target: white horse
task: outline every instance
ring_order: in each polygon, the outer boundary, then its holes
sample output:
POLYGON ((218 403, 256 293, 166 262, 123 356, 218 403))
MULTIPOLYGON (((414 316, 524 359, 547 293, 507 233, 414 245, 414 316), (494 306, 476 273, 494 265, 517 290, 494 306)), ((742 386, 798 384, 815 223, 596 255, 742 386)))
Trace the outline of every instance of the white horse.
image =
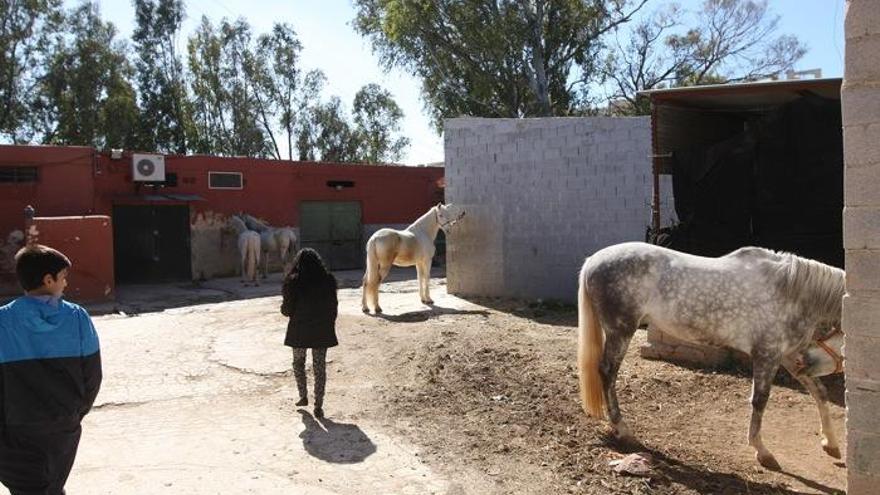
POLYGON ((378 301, 379 285, 387 276, 392 266, 416 266, 421 300, 424 304, 433 304, 429 294, 429 284, 431 265, 435 250, 434 242, 439 230, 452 226, 464 216, 464 210, 455 218, 450 217, 450 206, 439 203, 402 231, 388 228, 380 229, 371 236, 366 245, 366 270, 363 278, 362 295, 362 312, 369 313, 371 303, 376 314, 383 312, 378 301))
POLYGON ((816 401, 821 421, 822 447, 832 457, 840 458, 839 444, 831 427, 825 386, 814 376, 841 371, 843 360, 839 353, 843 341, 840 323, 845 274, 843 270, 791 254, 753 247, 742 248, 719 258, 700 257, 642 243, 625 243, 605 248, 586 259, 580 272, 578 303, 579 311, 578 356, 581 396, 585 413, 595 417, 608 419, 615 434, 621 439, 633 440, 619 410, 615 387, 617 375, 631 338, 638 326, 649 324, 677 338, 699 343, 733 348, 752 356, 752 412, 747 439, 761 465, 771 469, 779 469, 779 464, 761 440, 761 425, 772 382, 781 364, 806 388, 816 401))
POLYGON ((263 278, 268 278, 268 273, 269 253, 274 251, 279 253, 279 258, 285 272, 289 270, 289 265, 297 251, 297 238, 294 230, 290 227, 273 227, 245 213, 239 213, 239 216, 248 228, 259 233, 261 240, 261 251, 263 258, 263 278))
POLYGON ((259 285, 257 274, 260 259, 261 247, 261 239, 258 233, 248 229, 242 219, 232 214, 229 219, 229 223, 238 235, 238 247, 241 258, 241 269, 242 283, 247 286, 249 281, 255 285, 259 285))

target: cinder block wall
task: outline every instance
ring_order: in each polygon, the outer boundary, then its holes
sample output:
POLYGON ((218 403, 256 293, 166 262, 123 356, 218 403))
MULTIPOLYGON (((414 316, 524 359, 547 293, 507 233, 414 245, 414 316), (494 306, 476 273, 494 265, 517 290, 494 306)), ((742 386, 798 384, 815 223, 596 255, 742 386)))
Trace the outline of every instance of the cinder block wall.
POLYGON ((842 98, 845 166, 844 225, 844 245, 846 253, 847 289, 843 307, 843 325, 845 332, 847 432, 848 495, 866 495, 880 492, 880 238, 880 3, 875 0, 848 0, 846 4, 845 32, 846 40, 845 70, 842 98))
MULTIPOLYGON (((577 273, 585 257, 605 246, 625 241, 644 240, 651 218, 652 175, 650 157, 650 123, 648 118, 602 118, 485 119, 463 118, 447 120, 445 126, 446 201, 466 208, 467 217, 452 229, 447 241, 447 280, 449 292, 459 294, 561 299, 573 302, 576 297, 577 273)), ((671 210, 671 198, 662 203, 671 210)))

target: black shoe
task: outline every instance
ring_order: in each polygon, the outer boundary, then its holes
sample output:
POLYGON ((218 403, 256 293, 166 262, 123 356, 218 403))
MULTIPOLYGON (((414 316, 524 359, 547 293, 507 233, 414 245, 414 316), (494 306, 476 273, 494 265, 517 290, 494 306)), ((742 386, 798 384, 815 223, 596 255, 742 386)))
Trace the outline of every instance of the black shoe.
POLYGON ((305 397, 301 397, 295 404, 295 406, 299 407, 308 405, 308 399, 305 397))
POLYGON ((313 412, 315 417, 318 418, 324 418, 324 412, 322 408, 320 407, 315 407, 313 412))

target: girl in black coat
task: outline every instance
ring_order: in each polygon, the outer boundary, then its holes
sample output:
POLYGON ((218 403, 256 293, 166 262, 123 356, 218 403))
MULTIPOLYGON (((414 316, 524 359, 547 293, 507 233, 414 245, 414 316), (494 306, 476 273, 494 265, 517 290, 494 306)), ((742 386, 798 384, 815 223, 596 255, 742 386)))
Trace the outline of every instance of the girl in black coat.
POLYGON ((319 254, 310 247, 299 250, 294 260, 293 267, 283 284, 283 300, 280 313, 290 318, 284 344, 293 348, 293 370, 299 395, 297 406, 308 405, 306 376, 305 369, 306 351, 311 347, 314 376, 314 415, 319 418, 323 417, 323 401, 326 378, 326 349, 338 345, 335 330, 335 322, 337 315, 336 281, 334 276, 329 272, 319 254))

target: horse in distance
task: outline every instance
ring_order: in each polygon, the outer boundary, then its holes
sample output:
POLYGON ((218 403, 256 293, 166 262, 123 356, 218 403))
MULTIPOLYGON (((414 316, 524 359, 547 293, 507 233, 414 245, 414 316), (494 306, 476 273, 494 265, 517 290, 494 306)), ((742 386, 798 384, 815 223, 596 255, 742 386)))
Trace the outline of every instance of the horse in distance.
POLYGON ((262 276, 264 279, 268 277, 268 266, 270 253, 277 252, 284 271, 288 271, 288 265, 292 262, 297 249, 297 237, 292 227, 274 227, 249 215, 242 212, 238 214, 248 228, 260 234, 261 244, 261 256, 263 261, 262 270, 262 276))
POLYGON ((235 215, 231 215, 228 221, 231 228, 237 233, 238 237, 237 244, 240 256, 241 282, 246 286, 250 284, 259 285, 257 273, 260 260, 261 248, 261 244, 260 235, 256 232, 249 230, 242 219, 235 215))
POLYGON ((422 303, 429 305, 433 304, 429 291, 429 285, 432 259, 435 253, 435 239, 440 229, 446 230, 464 217, 465 213, 462 209, 458 215, 452 216, 452 205, 445 205, 438 203, 403 230, 384 228, 377 231, 371 236, 366 245, 366 266, 362 288, 362 311, 368 314, 371 308, 378 314, 382 312, 379 302, 379 285, 387 276, 392 266, 416 266, 419 285, 419 295, 422 303))

